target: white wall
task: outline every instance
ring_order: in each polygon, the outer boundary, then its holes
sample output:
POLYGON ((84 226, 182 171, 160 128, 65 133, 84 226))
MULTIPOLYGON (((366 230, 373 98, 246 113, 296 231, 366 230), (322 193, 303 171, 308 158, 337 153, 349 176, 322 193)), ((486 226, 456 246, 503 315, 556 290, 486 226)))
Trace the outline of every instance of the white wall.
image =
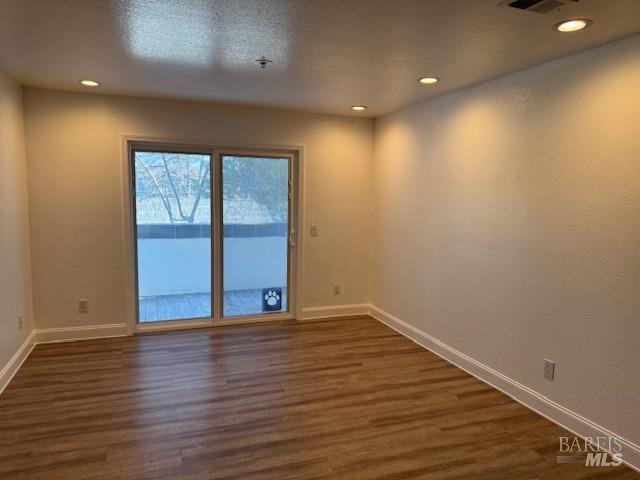
MULTIPOLYGON (((224 242, 224 262, 225 290, 245 290, 287 286, 287 251, 288 237, 225 237, 224 242)), ((360 281, 366 289, 368 283, 362 278, 360 281)))
POLYGON ((34 310, 38 328, 66 327, 120 323, 124 318, 123 261, 120 155, 122 134, 155 136, 235 144, 303 145, 305 168, 305 220, 320 225, 320 237, 306 237, 304 265, 304 307, 368 303, 370 217, 369 206, 373 124, 372 120, 176 101, 82 94, 26 89, 25 96, 33 268, 34 310), (81 298, 89 299, 89 314, 76 314, 76 301, 81 298), (342 296, 332 295, 332 283, 342 284, 342 296))
POLYGON ((211 265, 211 238, 154 239, 146 238, 138 240, 137 249, 138 275, 138 295, 143 296, 150 296, 171 295, 185 293, 198 293, 211 292, 211 282, 212 278, 211 265))
POLYGON ((0 371, 23 343, 33 328, 31 293, 28 216, 27 185, 21 88, 7 77, 0 73, 0 371), (18 315, 23 315, 23 329, 18 329, 18 315))
MULTIPOLYGON (((173 294, 211 291, 211 270, 210 266, 211 238, 183 238, 181 239, 139 239, 138 244, 138 269, 139 295, 144 296, 169 295, 173 294)), ((287 286, 287 237, 224 237, 224 290, 247 290, 287 286)))
POLYGON ((371 303, 452 347, 640 445, 640 187, 640 36, 628 39, 530 69, 407 108, 376 120, 373 199, 375 215, 371 303), (553 382, 543 379, 543 358, 557 361, 557 379, 553 382))

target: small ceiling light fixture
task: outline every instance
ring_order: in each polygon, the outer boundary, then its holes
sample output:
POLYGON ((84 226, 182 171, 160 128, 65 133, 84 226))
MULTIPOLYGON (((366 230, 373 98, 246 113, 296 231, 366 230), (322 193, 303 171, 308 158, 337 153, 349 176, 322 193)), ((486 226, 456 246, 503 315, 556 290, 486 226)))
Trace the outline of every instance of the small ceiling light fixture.
POLYGON ((352 106, 351 109, 355 111, 363 111, 367 109, 367 106, 361 105, 355 105, 357 106, 352 106))
POLYGON ((589 26, 593 22, 588 19, 570 19, 572 20, 567 20, 555 25, 555 29, 560 32, 566 33, 579 31, 589 26))
POLYGON ((84 86, 92 87, 96 87, 100 86, 100 83, 96 81, 90 80, 80 80, 82 81, 78 82, 84 86))
POLYGON ((264 69, 269 65, 273 63, 273 61, 268 59, 264 56, 263 56, 260 58, 255 60, 254 62, 259 65, 262 69, 264 69))
POLYGON ((423 77, 419 79, 418 82, 423 85, 431 85, 437 83, 439 80, 439 78, 435 77, 423 77))

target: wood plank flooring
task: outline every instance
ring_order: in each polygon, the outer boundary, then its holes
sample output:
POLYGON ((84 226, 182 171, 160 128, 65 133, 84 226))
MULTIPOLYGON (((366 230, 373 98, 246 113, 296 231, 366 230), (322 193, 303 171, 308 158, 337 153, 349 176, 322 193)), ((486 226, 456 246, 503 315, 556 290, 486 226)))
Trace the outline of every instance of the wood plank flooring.
POLYGON ((570 434, 372 319, 367 317, 326 321, 261 324, 37 346, 0 398, 0 478, 13 480, 142 479, 347 479, 351 480, 444 479, 623 479, 640 477, 628 468, 590 467, 574 464, 556 465, 558 436, 570 434))

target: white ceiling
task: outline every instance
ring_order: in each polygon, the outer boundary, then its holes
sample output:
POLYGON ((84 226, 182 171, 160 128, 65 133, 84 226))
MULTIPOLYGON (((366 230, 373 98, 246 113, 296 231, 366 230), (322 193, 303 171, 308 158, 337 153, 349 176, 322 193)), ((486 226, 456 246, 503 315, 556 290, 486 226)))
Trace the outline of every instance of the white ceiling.
POLYGON ((347 115, 376 116, 395 110, 399 107, 617 39, 640 31, 640 0, 580 0, 545 15, 497 7, 498 0, 0 0, 0 68, 25 85, 66 90, 88 91, 77 82, 85 78, 101 81, 100 93, 174 97, 267 106, 347 115), (571 16, 594 19, 592 27, 578 33, 562 34, 553 30, 552 25, 571 16), (419 86, 416 79, 429 74, 443 78, 436 86, 419 86), (263 71, 253 61, 263 55, 275 62, 263 71), (348 107, 355 104, 369 105, 367 112, 353 113, 348 107))

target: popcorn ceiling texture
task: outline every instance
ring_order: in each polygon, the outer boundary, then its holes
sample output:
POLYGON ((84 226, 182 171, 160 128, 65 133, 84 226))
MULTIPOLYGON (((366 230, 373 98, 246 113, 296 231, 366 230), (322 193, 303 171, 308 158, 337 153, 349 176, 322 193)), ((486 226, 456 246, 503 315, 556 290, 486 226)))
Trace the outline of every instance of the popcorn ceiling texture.
POLYGON ((63 90, 85 90, 77 81, 86 75, 102 82, 100 93, 140 96, 160 96, 298 109, 322 113, 375 117, 414 103, 639 32, 640 1, 634 0, 564 2, 565 6, 543 15, 496 7, 500 0, 319 0, 315 1, 265 0, 82 0, 3 0, 0 18, 0 57, 8 72, 27 86, 63 90), (574 15, 594 19, 594 25, 580 34, 559 34, 551 26, 574 15), (417 78, 433 74, 443 79, 435 86, 419 87, 417 78), (274 62, 263 70, 253 61, 263 55, 274 62), (355 104, 368 105, 367 112, 352 112, 349 107, 355 104))

